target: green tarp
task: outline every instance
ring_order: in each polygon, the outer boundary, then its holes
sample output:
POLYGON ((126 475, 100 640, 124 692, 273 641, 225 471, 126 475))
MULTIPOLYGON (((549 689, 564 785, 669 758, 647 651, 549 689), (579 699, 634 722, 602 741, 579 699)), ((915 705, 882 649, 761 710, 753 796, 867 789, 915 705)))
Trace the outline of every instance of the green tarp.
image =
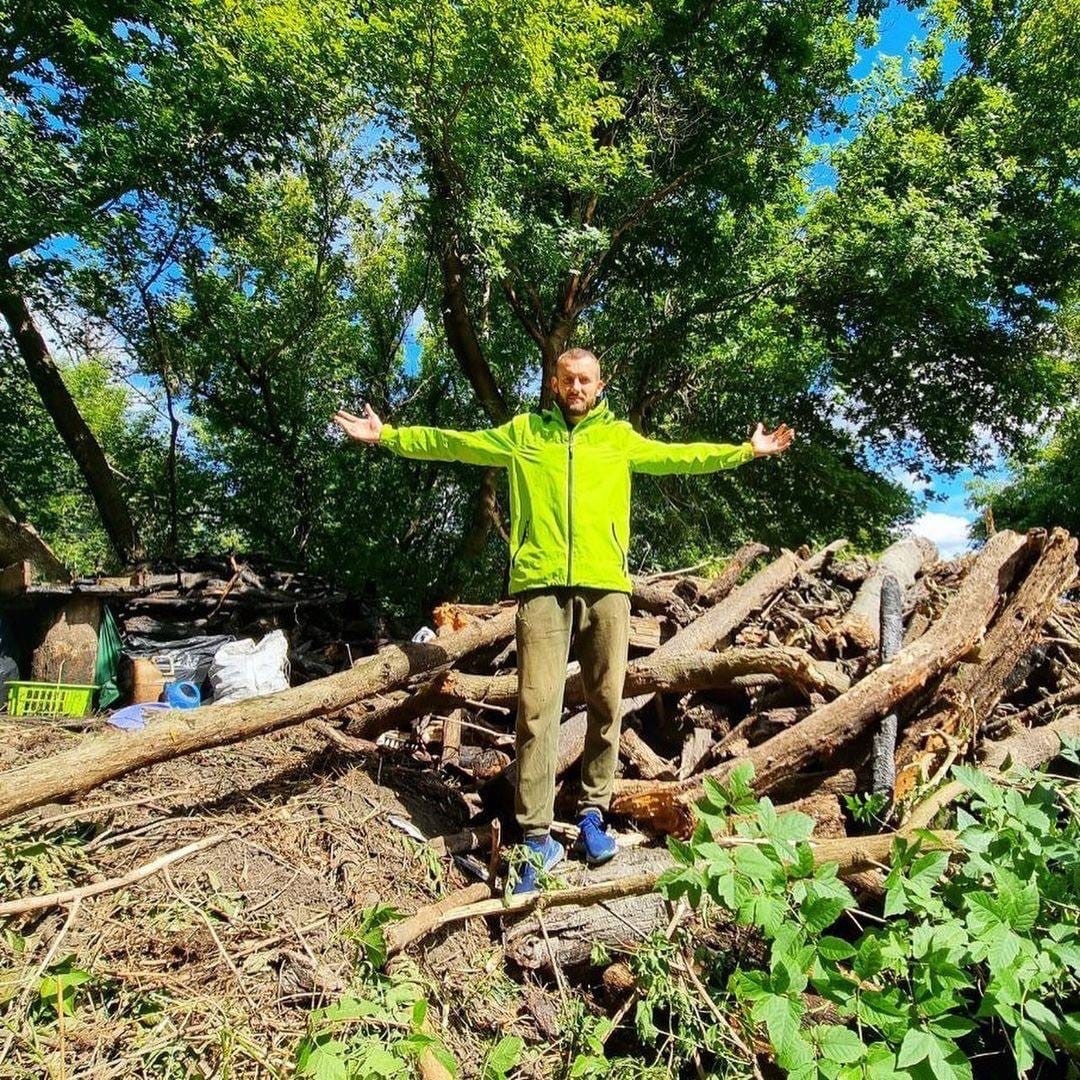
POLYGON ((97 656, 94 681, 98 687, 98 709, 107 709, 121 697, 117 685, 117 679, 122 643, 116 621, 108 605, 103 605, 98 641, 97 656))

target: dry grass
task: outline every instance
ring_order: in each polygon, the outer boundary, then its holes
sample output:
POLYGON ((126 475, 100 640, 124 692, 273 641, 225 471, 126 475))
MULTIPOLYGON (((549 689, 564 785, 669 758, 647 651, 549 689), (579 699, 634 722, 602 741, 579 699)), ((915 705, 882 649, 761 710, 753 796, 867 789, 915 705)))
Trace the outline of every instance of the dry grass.
MULTIPOLYGON (((46 806, 0 829, 0 898, 11 899, 118 876, 170 850, 223 830, 228 838, 131 887, 61 908, 0 920, 0 1078, 263 1077, 288 1076, 311 1009, 330 1003, 355 985, 358 948, 349 935, 363 909, 384 902, 409 912, 465 881, 451 865, 434 863, 388 819, 394 815, 410 819, 428 836, 461 826, 461 805, 452 792, 420 785, 421 775, 407 764, 383 768, 378 782, 359 762, 327 752, 321 738, 300 728, 167 762, 101 788, 73 807, 46 806), (41 974, 64 962, 92 976, 72 993, 73 1015, 58 1016, 55 1002, 40 999, 41 974)), ((517 983, 507 977, 498 943, 483 924, 435 935, 417 958, 446 1042, 467 1076, 475 1073, 486 1042, 510 1030, 534 1040, 539 1034, 517 983)), ((54 727, 7 720, 0 723, 0 770, 44 756, 75 736, 54 727)))

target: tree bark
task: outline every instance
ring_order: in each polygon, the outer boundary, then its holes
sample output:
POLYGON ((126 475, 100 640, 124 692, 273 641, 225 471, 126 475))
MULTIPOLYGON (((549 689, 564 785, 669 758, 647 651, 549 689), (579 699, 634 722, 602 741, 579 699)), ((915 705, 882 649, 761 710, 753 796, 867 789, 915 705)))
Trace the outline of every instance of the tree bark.
POLYGON ((399 686, 415 674, 452 663, 468 653, 509 637, 514 631, 515 608, 510 607, 491 620, 473 622, 459 631, 425 644, 407 643, 389 646, 357 662, 353 669, 275 694, 234 703, 206 706, 155 717, 144 729, 134 732, 110 732, 82 742, 73 749, 0 774, 0 820, 49 801, 82 793, 141 768, 210 747, 232 743, 336 711, 364 697, 399 686))
MULTIPOLYGON (((951 735, 966 729, 967 736, 973 735, 979 723, 989 716, 1005 692, 1010 674, 1038 641, 1045 623, 1060 597, 1075 579, 1077 540, 1061 529, 1055 529, 1045 541, 1037 561, 990 629, 972 662, 962 664, 943 681, 936 694, 936 706, 930 714, 916 719, 905 732, 897 753, 898 766, 909 772, 921 745, 930 733, 940 731, 951 735)), ((909 785, 913 777, 909 775, 898 782, 898 787, 909 785)))
POLYGON ((41 642, 32 655, 30 678, 35 681, 89 685, 94 683, 97 654, 97 642, 102 612, 102 602, 98 597, 75 596, 64 598, 41 642))
MULTIPOLYGON (((711 689, 729 684, 741 675, 763 673, 774 675, 807 694, 818 693, 833 697, 846 692, 850 683, 837 667, 816 663, 806 651, 788 647, 734 648, 718 653, 699 651, 664 655, 662 646, 649 655, 627 665, 623 691, 626 696, 711 689)), ((390 703, 386 708, 355 717, 350 732, 370 739, 416 716, 478 702, 504 709, 516 709, 519 677, 515 674, 487 676, 449 670, 434 677, 412 695, 390 703)), ((563 705, 576 706, 585 700, 580 670, 576 668, 566 676, 563 705)))
POLYGON ((465 285, 466 269, 456 247, 456 237, 451 237, 446 242, 441 259, 443 278, 443 301, 442 308, 443 322, 448 341, 479 401, 492 422, 500 424, 509 419, 509 412, 481 348, 469 310, 465 285))
POLYGON ((768 546, 755 542, 749 542, 738 549, 723 568, 719 575, 712 580, 702 595, 700 602, 704 605, 712 606, 724 599, 732 590, 748 567, 758 558, 768 553, 768 546))
MULTIPOLYGON (((724 781, 738 763, 749 760, 755 768, 754 788, 764 794, 814 760, 828 760, 836 751, 866 730, 870 723, 971 651, 1010 583, 1027 545, 1026 537, 1005 530, 991 538, 940 620, 921 638, 897 654, 893 661, 876 669, 846 692, 797 724, 749 750, 745 755, 704 773, 724 781)), ((685 830, 693 801, 701 795, 701 776, 671 785, 655 785, 649 790, 616 791, 612 804, 613 812, 658 823, 676 831, 685 830)))
POLYGON ((119 489, 116 477, 99 443, 81 415, 54 362, 22 295, 14 289, 10 280, 0 271, 0 308, 42 401, 79 468, 96 504, 108 537, 122 564, 127 565, 141 557, 139 538, 127 504, 119 489))
POLYGON ((652 583, 639 579, 634 579, 631 601, 634 607, 652 614, 669 617, 681 626, 686 625, 694 619, 695 615, 685 601, 664 585, 652 583))
POLYGON ((860 587, 847 613, 833 632, 833 636, 841 646, 850 643, 860 652, 876 649, 879 641, 880 597, 882 584, 887 573, 895 576, 903 593, 913 585, 916 576, 924 564, 937 557, 937 549, 932 542, 921 537, 908 537, 887 548, 860 587))
POLYGON ((634 766, 640 776, 650 779, 674 779, 676 775, 671 763, 660 757, 641 737, 633 728, 627 727, 620 732, 620 755, 634 766))
MULTIPOLYGON (((889 571, 883 578, 880 589, 879 658, 881 663, 887 663, 903 646, 903 622, 902 618, 903 590, 895 575, 889 571)), ((898 726, 898 718, 895 712, 890 711, 882 720, 873 739, 871 792, 876 795, 892 796, 896 774, 895 754, 898 726)))
MULTIPOLYGON (((523 968, 549 970, 554 966, 570 967, 588 963, 593 946, 601 945, 621 953, 635 951, 646 937, 665 926, 670 918, 666 902, 658 892, 649 892, 613 898, 603 903, 588 905, 570 905, 548 908, 539 916, 528 916, 510 923, 504 930, 503 943, 507 956, 523 968)), ((607 880, 616 881, 645 873, 659 874, 672 865, 670 853, 663 849, 636 849, 622 852, 604 875, 607 880)))

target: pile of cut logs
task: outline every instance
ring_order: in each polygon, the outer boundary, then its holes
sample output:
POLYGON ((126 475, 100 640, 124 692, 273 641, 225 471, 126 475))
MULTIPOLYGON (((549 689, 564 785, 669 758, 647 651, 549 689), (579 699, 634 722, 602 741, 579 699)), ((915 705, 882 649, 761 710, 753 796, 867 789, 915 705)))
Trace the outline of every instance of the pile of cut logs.
MULTIPOLYGON (((927 540, 901 539, 875 560, 845 557, 845 541, 766 559, 765 548, 747 544, 715 579, 684 571, 635 581, 631 657, 626 676, 620 772, 612 807, 613 818, 648 833, 687 835, 705 777, 726 778, 740 761, 753 763, 755 791, 808 812, 819 823, 815 835, 847 873, 861 873, 887 856, 893 833, 849 838, 843 795, 881 793, 895 808, 890 826, 926 825, 947 799, 939 785, 953 762, 972 759, 993 770, 1007 758, 1034 764, 1053 758, 1063 738, 1080 733, 1080 604, 1068 596, 1078 571, 1076 540, 1063 530, 995 533, 977 553, 941 562, 927 540)), ((451 605, 437 610, 434 640, 388 645, 346 670, 267 697, 162 716, 140 731, 99 735, 62 754, 0 776, 0 818, 84 790, 162 760, 309 720, 342 752, 396 756, 406 769, 452 780, 478 815, 469 830, 434 842, 447 855, 487 843, 492 831, 476 823, 509 816, 517 677, 513 666, 515 604, 451 605)), ((588 881, 609 918, 617 900, 648 894, 667 853, 643 848, 588 881)), ((573 765, 582 754, 586 722, 580 673, 568 667, 557 771, 565 778, 563 809, 573 806, 573 765)), ((492 883, 480 883, 394 930, 394 949, 448 920, 482 913, 492 883)), ((547 904, 583 907, 572 888, 547 904)), ((534 942, 515 952, 524 963, 534 942)))

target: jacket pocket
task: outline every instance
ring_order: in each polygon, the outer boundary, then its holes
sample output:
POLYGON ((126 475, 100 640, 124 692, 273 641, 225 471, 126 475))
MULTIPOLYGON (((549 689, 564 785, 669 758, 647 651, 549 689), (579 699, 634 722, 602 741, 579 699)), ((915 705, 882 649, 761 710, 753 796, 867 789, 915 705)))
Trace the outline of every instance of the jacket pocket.
POLYGON ((512 555, 511 564, 511 571, 513 570, 518 556, 528 537, 530 520, 526 519, 520 540, 512 555))
POLYGON ((627 553, 623 548, 619 540, 614 522, 611 522, 611 528, 612 536, 620 555, 624 574, 629 575, 627 553))

